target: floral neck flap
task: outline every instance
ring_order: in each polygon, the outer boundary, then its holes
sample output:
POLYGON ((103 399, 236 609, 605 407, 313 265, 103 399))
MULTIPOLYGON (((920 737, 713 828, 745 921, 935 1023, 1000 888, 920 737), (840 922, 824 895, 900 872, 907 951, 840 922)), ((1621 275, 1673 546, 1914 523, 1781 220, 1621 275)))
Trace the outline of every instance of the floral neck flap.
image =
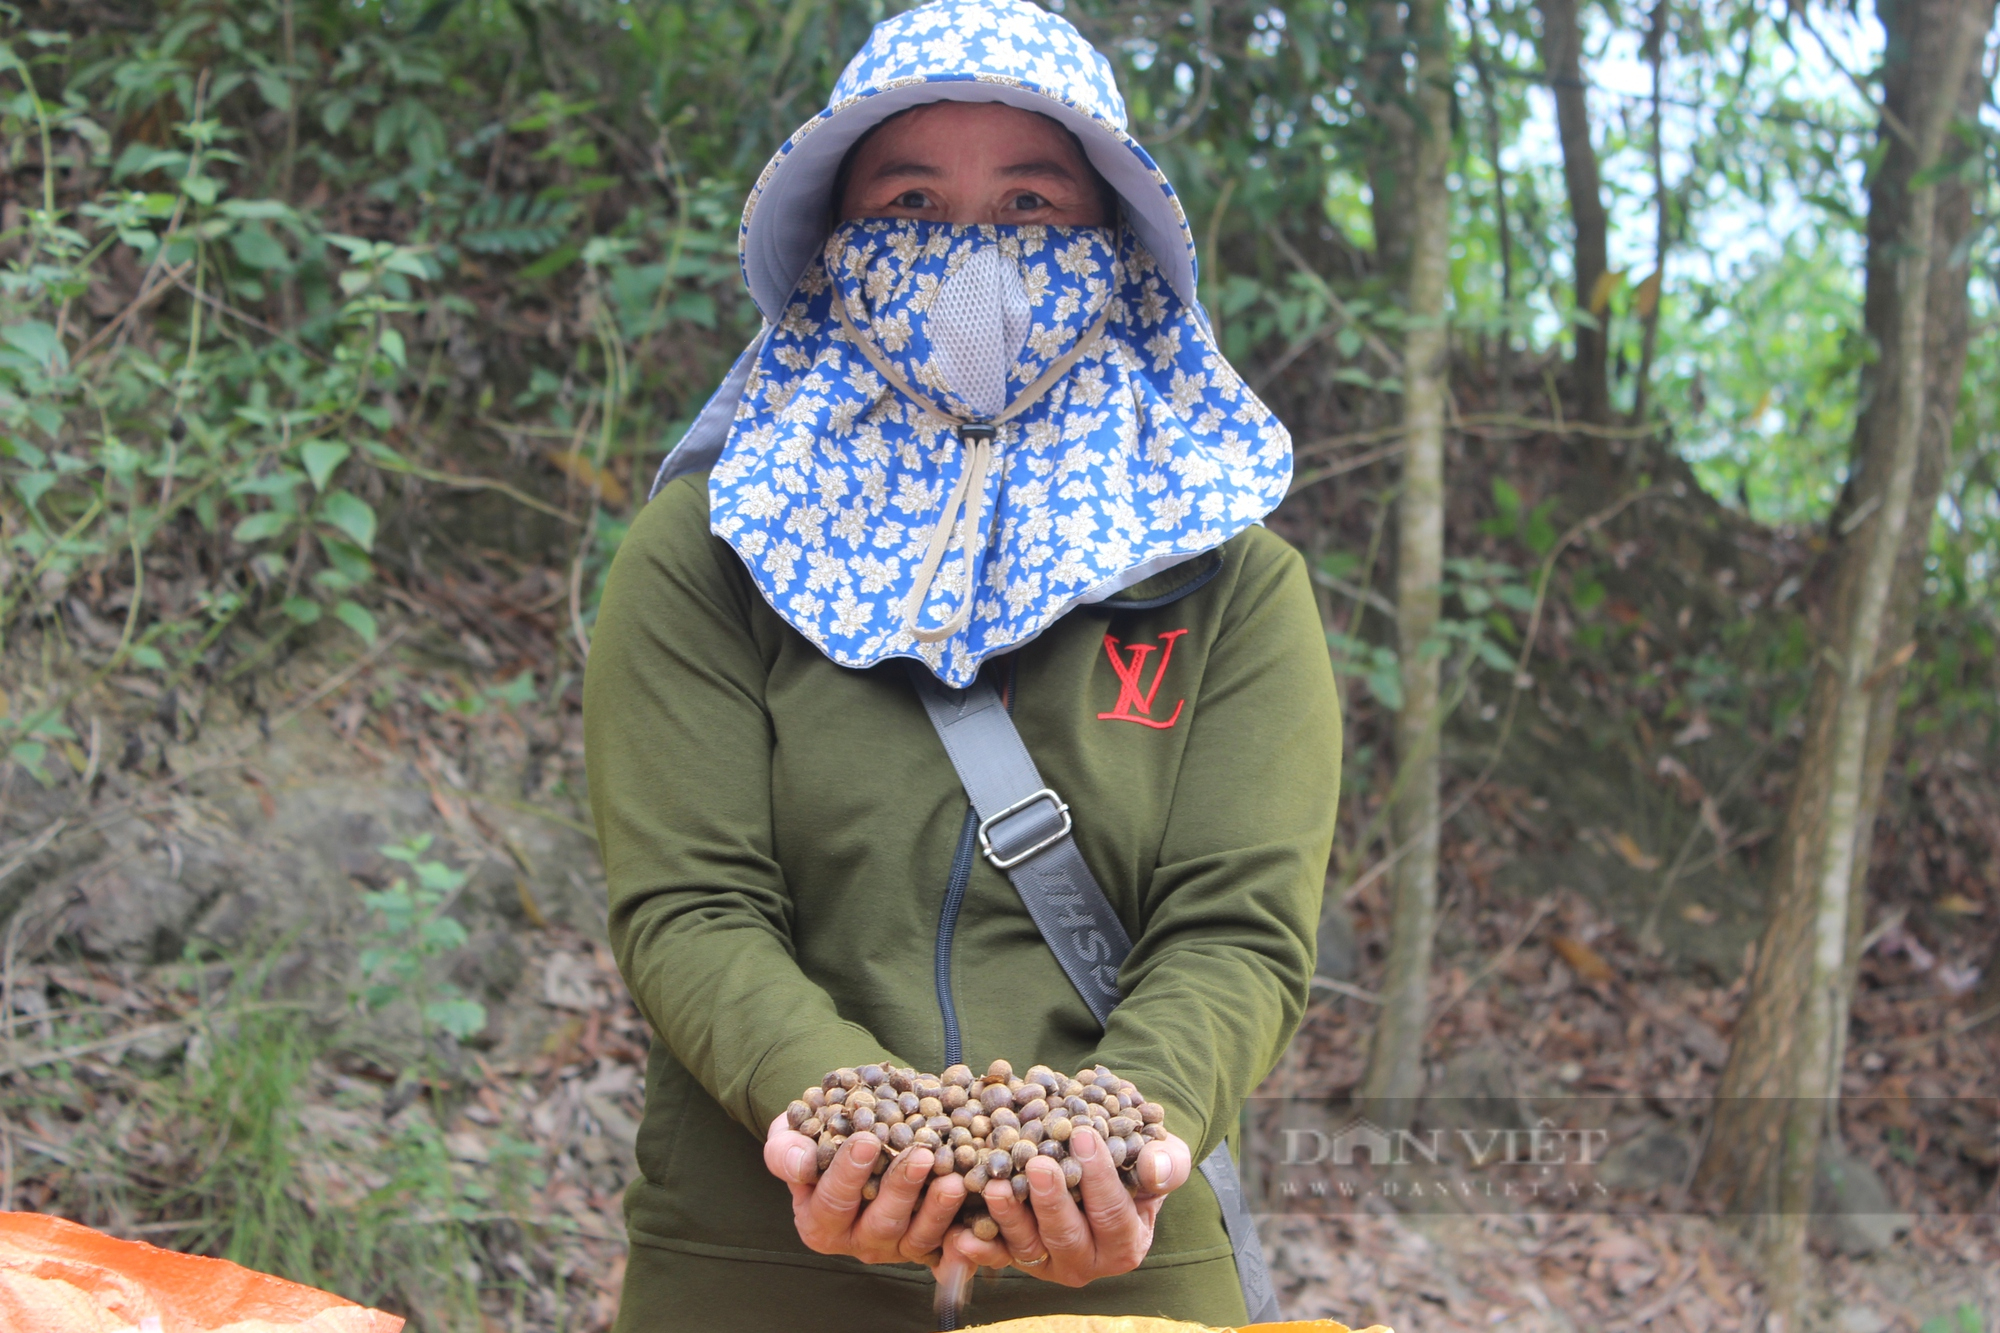
POLYGON ((712 531, 736 549, 772 608, 836 663, 861 668, 898 656, 921 659, 948 686, 968 686, 984 660, 1026 643, 1075 606, 1099 600, 1221 543, 1267 514, 1285 494, 1291 477, 1290 435, 1216 350, 1203 320, 1173 292, 1144 247, 1125 230, 873 220, 850 222, 834 232, 764 341, 709 483, 712 531))

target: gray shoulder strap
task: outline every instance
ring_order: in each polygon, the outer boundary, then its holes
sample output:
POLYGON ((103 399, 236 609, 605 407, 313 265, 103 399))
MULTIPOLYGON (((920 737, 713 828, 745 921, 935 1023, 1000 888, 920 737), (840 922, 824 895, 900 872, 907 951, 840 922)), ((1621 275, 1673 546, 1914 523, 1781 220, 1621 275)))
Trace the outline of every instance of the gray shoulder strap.
POLYGON ((757 361, 769 329, 766 324, 734 362, 724 380, 662 463, 649 490, 649 500, 668 482, 684 474, 706 470, 714 465, 726 441, 740 400, 757 361))
MULTIPOLYGON (((1101 1025, 1118 1003, 1117 973, 1131 950, 1130 938, 1075 845, 1070 808, 1043 781, 997 690, 981 678, 964 690, 951 690, 917 662, 909 668, 921 701, 978 816, 981 853, 1007 875, 1064 972, 1101 1025)), ((1225 1140, 1199 1166, 1215 1195, 1234 1251, 1245 1305, 1253 1323, 1280 1319, 1271 1278, 1233 1159, 1225 1140)))

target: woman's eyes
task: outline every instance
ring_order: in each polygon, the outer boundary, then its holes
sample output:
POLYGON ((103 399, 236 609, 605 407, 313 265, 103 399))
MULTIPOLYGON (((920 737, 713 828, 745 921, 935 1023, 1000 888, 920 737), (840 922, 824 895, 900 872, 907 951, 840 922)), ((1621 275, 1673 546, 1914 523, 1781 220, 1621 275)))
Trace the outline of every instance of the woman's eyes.
MULTIPOLYGON (((927 192, 920 190, 908 190, 894 197, 889 203, 890 207, 911 212, 924 212, 940 206, 927 192)), ((1032 213, 1056 207, 1045 197, 1031 191, 1022 191, 1007 199, 1007 209, 1021 213, 1032 213)))

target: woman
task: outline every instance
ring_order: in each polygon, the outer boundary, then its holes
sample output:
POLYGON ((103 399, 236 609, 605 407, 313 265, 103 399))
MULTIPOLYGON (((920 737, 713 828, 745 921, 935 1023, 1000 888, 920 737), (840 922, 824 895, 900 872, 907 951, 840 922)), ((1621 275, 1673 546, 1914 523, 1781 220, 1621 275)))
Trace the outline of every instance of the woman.
POLYGON ((1131 138, 1108 63, 1063 20, 1018 0, 942 0, 883 22, 843 75, 827 110, 780 148, 747 202, 743 272, 768 323, 667 463, 611 570, 585 685, 589 784, 609 880, 611 942, 653 1033, 620 1330, 766 1330, 807 1318, 865 1318, 872 1329, 930 1329, 931 1267, 1005 1269, 974 1294, 981 1321, 1071 1310, 1242 1323, 1255 1232, 1232 1248, 1210 1158, 1292 1034, 1305 1002, 1339 775, 1339 718, 1324 642, 1301 559, 1258 523, 1290 481, 1290 437, 1219 355, 1196 303, 1193 241, 1172 187, 1131 138), (986 1191, 1000 1234, 986 1241, 953 1224, 965 1187, 914 1147, 861 1199, 880 1144, 858 1135, 822 1171, 783 1109, 831 1069, 875 1063, 930 1070, 997 1059, 1070 1071, 1103 1063, 1165 1107, 1169 1137, 1144 1146, 1130 1194, 1088 1130, 1072 1146, 1085 1171, 1081 1209, 1041 1161, 1022 1204, 998 1181, 986 1191), (983 826, 926 709, 989 685, 1002 691, 1040 779, 1074 814, 1073 844, 1132 944, 1114 979, 1118 1006, 1102 1024, 998 861, 973 854, 983 826))

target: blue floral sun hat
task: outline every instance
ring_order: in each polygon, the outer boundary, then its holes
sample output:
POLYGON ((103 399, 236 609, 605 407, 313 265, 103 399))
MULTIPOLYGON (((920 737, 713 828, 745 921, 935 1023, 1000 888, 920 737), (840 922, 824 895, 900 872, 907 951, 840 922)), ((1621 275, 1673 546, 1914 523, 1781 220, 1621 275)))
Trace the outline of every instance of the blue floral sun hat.
POLYGON ((1021 0, 937 0, 882 22, 839 79, 826 109, 793 134, 771 159, 747 199, 739 238, 742 273, 766 324, 665 462, 654 484, 708 469, 711 529, 732 546, 771 607, 832 660, 859 669, 896 656, 918 659, 954 688, 969 684, 985 660, 1031 640, 1064 614, 1219 545, 1264 517, 1285 495, 1291 476, 1290 434, 1220 355, 1196 298, 1196 256, 1185 212, 1167 179, 1126 129, 1126 112, 1109 63, 1064 19, 1021 0), (987 227, 870 219, 828 228, 829 199, 842 158, 870 129, 898 111, 943 100, 1002 103, 1048 116, 1071 131, 1122 204, 1116 225, 1099 228, 987 227), (937 335, 947 324, 1006 347, 974 354, 937 335))
POLYGON ((1023 0, 937 0, 882 22, 840 75, 825 110, 794 132, 766 166, 745 205, 740 238, 741 265, 753 298, 768 321, 775 318, 825 237, 825 204, 846 151, 880 121, 911 107, 937 101, 1000 102, 1048 116, 1076 134, 1092 164, 1124 201, 1129 226, 1151 252, 1167 281, 1185 302, 1195 301, 1196 269, 1194 239, 1177 194, 1148 153, 1127 131, 1127 111, 1108 61, 1066 20, 1023 0))

